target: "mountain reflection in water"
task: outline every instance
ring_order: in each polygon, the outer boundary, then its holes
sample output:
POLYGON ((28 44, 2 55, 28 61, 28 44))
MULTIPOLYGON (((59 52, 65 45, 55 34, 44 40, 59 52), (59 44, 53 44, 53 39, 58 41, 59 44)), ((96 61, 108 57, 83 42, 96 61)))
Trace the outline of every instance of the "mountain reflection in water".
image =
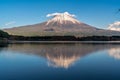
MULTIPOLYGON (((34 55, 41 57, 42 57, 48 60, 48 66, 56 67, 60 67, 67 68, 71 66, 73 64, 78 60, 82 58, 83 57, 98 51, 103 50, 108 50, 109 55, 117 59, 120 59, 120 45, 110 44, 11 44, 6 48, 5 49, 9 51, 13 51, 13 55, 16 52, 20 52, 21 54, 34 55)), ((9 55, 11 54, 6 54, 9 55)))
POLYGON ((112 48, 108 50, 109 55, 115 58, 116 59, 120 59, 120 47, 116 48, 112 48))

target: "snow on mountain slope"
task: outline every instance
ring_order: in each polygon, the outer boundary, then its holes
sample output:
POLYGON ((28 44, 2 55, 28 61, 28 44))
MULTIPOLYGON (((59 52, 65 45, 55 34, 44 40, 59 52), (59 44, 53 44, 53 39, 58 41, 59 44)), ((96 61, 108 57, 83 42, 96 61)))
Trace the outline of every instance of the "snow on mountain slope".
MULTIPOLYGON (((66 12, 62 13, 58 13, 54 14, 52 19, 48 20, 47 25, 49 25, 49 23, 56 23, 57 22, 59 24, 67 24, 67 22, 71 22, 73 24, 80 24, 80 22, 78 20, 74 19, 75 16, 68 13, 69 12, 66 12)), ((50 15, 51 14, 47 15, 49 18, 50 15)))

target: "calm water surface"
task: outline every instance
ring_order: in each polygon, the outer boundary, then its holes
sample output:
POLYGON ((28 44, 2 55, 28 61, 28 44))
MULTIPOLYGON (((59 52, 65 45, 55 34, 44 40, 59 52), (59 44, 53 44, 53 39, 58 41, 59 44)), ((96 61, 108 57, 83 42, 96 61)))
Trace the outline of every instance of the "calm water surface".
POLYGON ((0 50, 0 80, 120 80, 120 45, 118 44, 10 44, 8 45, 1 45, 0 50))

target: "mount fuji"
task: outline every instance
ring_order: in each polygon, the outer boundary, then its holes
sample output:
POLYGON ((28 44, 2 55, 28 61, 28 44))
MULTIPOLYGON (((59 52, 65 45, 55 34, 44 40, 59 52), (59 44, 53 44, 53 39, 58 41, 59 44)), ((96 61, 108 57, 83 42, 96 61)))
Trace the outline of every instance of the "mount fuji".
POLYGON ((6 32, 7 32, 12 35, 27 36, 75 36, 79 37, 86 36, 116 36, 120 35, 120 32, 117 31, 107 30, 96 28, 94 27, 79 21, 74 17, 76 16, 68 13, 69 12, 65 12, 63 13, 59 13, 49 14, 46 16, 51 18, 49 20, 45 22, 32 25, 23 26, 17 27, 6 29, 3 30, 6 32))

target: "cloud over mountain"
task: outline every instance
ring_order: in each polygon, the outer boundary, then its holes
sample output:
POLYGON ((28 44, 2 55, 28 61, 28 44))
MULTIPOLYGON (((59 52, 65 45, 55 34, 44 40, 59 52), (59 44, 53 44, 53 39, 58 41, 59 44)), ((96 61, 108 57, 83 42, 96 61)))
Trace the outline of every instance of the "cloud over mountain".
POLYGON ((5 26, 11 25, 17 23, 15 21, 12 21, 5 23, 5 26))
POLYGON ((111 30, 120 31, 120 21, 118 21, 114 22, 114 23, 109 25, 108 29, 111 30))
POLYGON ((51 17, 58 16, 62 14, 69 15, 67 16, 73 17, 77 17, 73 14, 71 14, 67 12, 61 13, 59 13, 55 12, 57 13, 47 14, 46 17, 51 17))

